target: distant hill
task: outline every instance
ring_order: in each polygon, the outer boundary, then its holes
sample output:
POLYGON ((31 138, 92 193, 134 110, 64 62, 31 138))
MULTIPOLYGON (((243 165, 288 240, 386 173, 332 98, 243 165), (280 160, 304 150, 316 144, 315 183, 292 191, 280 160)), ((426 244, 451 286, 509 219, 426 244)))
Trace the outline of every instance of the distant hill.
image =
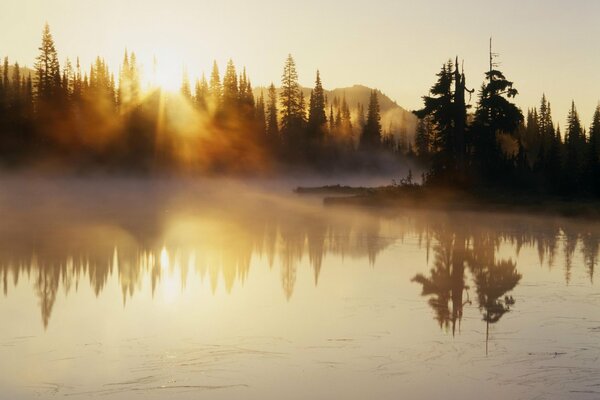
MULTIPOLYGON (((19 68, 21 76, 26 78, 30 73, 33 80, 34 79, 35 79, 36 74, 35 70, 27 67, 20 66, 19 68)), ((9 77, 9 78, 12 82, 14 71, 14 65, 9 65, 8 71, 9 77)))
MULTIPOLYGON (((379 98, 381 117, 381 123, 384 131, 391 131, 397 135, 403 128, 407 132, 409 139, 412 140, 416 129, 417 119, 412 112, 408 111, 400 106, 386 95, 378 90, 379 98)), ((357 108, 359 103, 363 105, 366 112, 368 106, 370 95, 372 89, 363 85, 354 85, 354 86, 343 88, 339 88, 324 91, 330 103, 334 97, 341 99, 345 97, 351 110, 353 118, 356 119, 357 108)), ((264 87, 258 87, 254 89, 255 95, 259 95, 261 90, 263 91, 266 99, 268 89, 264 87)), ((303 87, 302 90, 306 98, 307 104, 312 89, 303 87)))

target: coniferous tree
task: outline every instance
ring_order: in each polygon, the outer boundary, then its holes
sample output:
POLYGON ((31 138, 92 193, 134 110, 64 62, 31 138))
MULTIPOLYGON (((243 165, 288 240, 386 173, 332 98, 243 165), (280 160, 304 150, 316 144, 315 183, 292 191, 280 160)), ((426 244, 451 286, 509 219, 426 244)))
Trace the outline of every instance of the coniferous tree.
POLYGON ((214 60, 209 85, 209 103, 212 110, 216 110, 220 107, 221 103, 222 95, 222 88, 221 83, 218 66, 214 60))
POLYGON ((421 119, 429 117, 435 131, 435 134, 432 139, 431 146, 434 150, 432 167, 429 173, 429 179, 438 180, 443 180, 446 175, 453 174, 456 170, 456 155, 454 154, 455 144, 455 125, 454 121, 455 113, 453 88, 454 76, 453 70, 455 65, 450 60, 443 65, 439 73, 437 74, 438 80, 432 87, 428 96, 423 96, 424 108, 414 113, 421 119))
POLYGON ((366 122, 365 114, 364 110, 364 106, 361 103, 357 103, 357 118, 358 128, 361 132, 366 122))
POLYGON ((201 79, 196 83, 195 92, 195 101, 198 108, 202 111, 206 111, 208 102, 209 94, 209 87, 205 76, 203 72, 201 79))
POLYGON ((60 89, 61 78, 60 73, 60 67, 54 41, 50 32, 49 25, 46 23, 43 30, 41 46, 39 48, 40 53, 36 59, 35 67, 36 73, 36 91, 39 101, 44 102, 51 102, 60 89))
POLYGON ((255 117, 257 124, 259 133, 263 136, 267 134, 267 124, 265 104, 264 97, 262 89, 256 102, 255 113, 255 117))
POLYGON ((583 169, 583 160, 585 145, 585 138, 583 130, 575 105, 573 100, 567 119, 567 125, 565 139, 566 162, 563 180, 564 185, 563 189, 570 192, 581 189, 581 181, 583 169))
POLYGON ((551 144, 555 132, 551 114, 551 104, 547 100, 545 94, 544 94, 541 101, 540 106, 537 123, 537 127, 539 131, 539 135, 541 140, 541 145, 543 149, 547 150, 551 144))
POLYGON ((415 135, 415 146, 417 155, 422 159, 425 160, 428 158, 430 149, 429 137, 429 133, 426 120, 427 119, 423 118, 418 120, 415 135))
POLYGON ((224 109, 228 112, 230 112, 236 109, 238 104, 239 96, 239 89, 237 75, 236 71, 235 66, 232 60, 230 59, 227 64, 226 70, 225 74, 223 78, 222 101, 224 109))
POLYGON ((321 140, 327 122, 327 118, 325 112, 325 96, 319 72, 317 69, 315 86, 311 93, 309 104, 308 128, 309 134, 321 140))
POLYGON ((2 84, 5 89, 6 87, 6 92, 10 94, 10 90, 9 69, 9 61, 8 57, 5 57, 4 60, 3 65, 2 80, 2 84))
POLYGON ((278 138, 279 134, 277 101, 278 102, 276 89, 273 83, 269 86, 268 95, 268 103, 266 112, 267 124, 267 135, 273 139, 278 138))
POLYGON ((366 122, 360 138, 360 149, 370 151, 380 147, 382 134, 381 130, 380 115, 380 110, 378 98, 378 94, 376 90, 371 90, 366 122))
POLYGON ((501 178, 508 178, 502 174, 504 162, 502 148, 498 145, 497 134, 505 134, 514 135, 523 119, 523 115, 518 107, 509 101, 519 93, 513 86, 513 82, 507 80, 501 71, 495 69, 496 65, 492 62, 492 53, 490 48, 490 70, 485 73, 485 82, 482 86, 475 114, 474 139, 475 149, 479 170, 485 182, 489 182, 501 178))
POLYGON ((191 102, 192 100, 192 94, 191 89, 188 72, 184 69, 182 76, 182 78, 180 92, 183 98, 191 102))
POLYGON ((589 130, 589 140, 587 148, 586 171, 586 177, 587 189, 594 194, 600 194, 600 103, 596 108, 593 116, 592 123, 589 130))
POLYGON ((282 75, 282 82, 280 98, 281 110, 281 130, 283 134, 297 134, 297 130, 301 127, 301 93, 294 59, 290 54, 287 58, 284 67, 284 71, 282 75))

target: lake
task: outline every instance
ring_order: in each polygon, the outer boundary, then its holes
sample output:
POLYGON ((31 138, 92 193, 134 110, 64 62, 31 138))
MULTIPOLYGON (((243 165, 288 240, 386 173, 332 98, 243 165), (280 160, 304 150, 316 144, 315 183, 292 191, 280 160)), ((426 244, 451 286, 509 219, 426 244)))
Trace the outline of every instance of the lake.
POLYGON ((596 399, 600 398, 600 292, 595 276, 600 246, 600 224, 593 221, 510 214, 392 209, 381 210, 323 206, 322 197, 294 195, 291 190, 297 182, 220 181, 6 177, 0 180, 0 319, 0 399, 52 398, 303 399, 596 399))

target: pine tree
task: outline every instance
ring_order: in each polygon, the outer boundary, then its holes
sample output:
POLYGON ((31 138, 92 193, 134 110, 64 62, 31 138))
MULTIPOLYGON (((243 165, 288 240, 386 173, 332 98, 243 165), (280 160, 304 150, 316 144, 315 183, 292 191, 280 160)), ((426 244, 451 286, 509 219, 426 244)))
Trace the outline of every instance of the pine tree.
POLYGON ((353 133, 353 129, 350 110, 346 100, 345 93, 342 98, 341 109, 341 131, 346 139, 352 140, 353 133))
POLYGON ((72 63, 68 57, 65 62, 63 70, 62 89, 65 98, 69 100, 72 99, 75 81, 75 72, 73 68, 72 63))
POLYGON ((566 160, 564 182, 563 188, 568 191, 577 190, 581 188, 581 183, 584 151, 585 147, 585 138, 583 130, 575 105, 573 100, 567 119, 567 126, 565 139, 566 155, 566 160))
POLYGON ((234 110, 238 104, 239 94, 239 89, 237 75, 235 67, 232 60, 230 59, 227 64, 226 70, 225 74, 223 78, 223 96, 222 94, 223 104, 224 108, 228 111, 234 110))
POLYGON ((453 87, 454 79, 454 64, 450 59, 447 63, 443 64, 441 69, 437 76, 437 82, 431 87, 429 96, 423 96, 424 108, 415 112, 416 116, 422 119, 429 117, 433 128, 435 132, 430 143, 433 153, 432 167, 428 175, 428 179, 439 180, 444 180, 446 174, 451 174, 455 176, 457 165, 456 155, 454 151, 456 147, 455 118, 456 114, 455 112, 453 87))
POLYGON ((363 128, 366 123, 366 120, 364 111, 364 107, 361 103, 357 103, 357 116, 358 128, 362 131, 363 128))
POLYGON ((2 81, 3 87, 6 88, 7 93, 11 92, 10 91, 9 67, 9 61, 8 57, 5 57, 4 60, 3 64, 2 81))
POLYGON ((201 79, 196 83, 195 92, 195 101, 198 108, 203 111, 207 111, 207 102, 209 95, 210 90, 209 89, 208 83, 203 72, 201 79))
POLYGON ((425 160, 429 157, 430 149, 430 136, 428 119, 427 117, 418 120, 417 125, 415 136, 415 145, 417 154, 420 158, 425 160))
POLYGON ((293 57, 289 54, 284 66, 284 71, 282 75, 282 84, 280 97, 281 111, 281 131, 285 134, 291 133, 298 130, 301 126, 301 107, 300 103, 301 99, 301 94, 300 87, 298 83, 298 76, 293 57))
POLYGON ((182 74, 182 80, 181 85, 180 92, 183 98, 191 102, 192 100, 192 95, 188 72, 185 68, 182 74))
POLYGON ((378 94, 376 90, 371 90, 370 99, 367 114, 367 119, 360 138, 360 148, 363 150, 371 150, 379 148, 381 144, 381 123, 380 110, 378 98, 378 94))
POLYGON ((11 88, 12 96, 12 101, 13 105, 16 105, 16 108, 20 108, 22 90, 21 79, 20 67, 18 63, 19 62, 15 62, 13 69, 12 83, 11 88))
POLYGON ((40 53, 36 59, 35 67, 36 73, 36 92, 39 100, 45 102, 50 102, 60 89, 61 78, 60 73, 60 67, 57 53, 53 39, 50 30, 49 25, 46 23, 43 30, 42 39, 42 43, 39 49, 40 53))
POLYGON ((497 135, 501 133, 514 136, 523 120, 522 112, 515 104, 510 102, 518 93, 517 89, 513 87, 513 82, 507 80, 501 71, 497 70, 493 58, 494 53, 491 52, 491 40, 490 42, 490 69, 485 74, 485 81, 480 91, 475 117, 474 135, 475 139, 475 149, 479 170, 486 182, 494 181, 508 178, 505 170, 502 166, 504 161, 504 155, 497 141, 497 135))
POLYGON ((586 181, 588 189, 595 194, 600 194, 600 103, 596 108, 593 116, 592 123, 589 130, 589 141, 587 147, 587 154, 586 181))
POLYGON ((79 57, 78 56, 76 60, 75 73, 75 77, 73 85, 73 99, 74 103, 79 104, 79 103, 81 99, 82 91, 82 87, 83 81, 82 83, 81 69, 79 57))
POLYGON ((277 94, 276 89, 273 83, 269 86, 268 95, 268 102, 266 114, 267 126, 267 135, 271 138, 277 138, 279 134, 278 119, 277 98, 277 94))
POLYGON ((256 102, 255 113, 255 118, 257 122, 258 127, 258 131, 263 135, 267 135, 267 123, 265 105, 263 91, 261 90, 260 94, 256 102))
POLYGON ((333 105, 330 105, 329 116, 328 121, 329 119, 329 131, 332 136, 334 134, 336 129, 335 124, 335 120, 333 110, 333 105))
POLYGON ((218 66, 214 60, 209 85, 209 95, 211 108, 214 110, 218 109, 220 107, 222 96, 222 88, 221 83, 218 66))
POLYGON ((315 84, 314 88, 311 92, 309 103, 308 130, 310 134, 319 139, 321 139, 327 122, 327 118, 325 112, 325 95, 320 76, 320 73, 317 69, 315 84))

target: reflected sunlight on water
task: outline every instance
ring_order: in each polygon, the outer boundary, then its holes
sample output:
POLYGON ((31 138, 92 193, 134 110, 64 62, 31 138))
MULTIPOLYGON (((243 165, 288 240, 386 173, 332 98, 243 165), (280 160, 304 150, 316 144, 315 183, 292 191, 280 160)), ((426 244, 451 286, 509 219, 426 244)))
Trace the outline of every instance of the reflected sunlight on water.
POLYGON ((147 398, 396 398, 401 393, 412 398, 432 398, 452 393, 452 398, 534 398, 598 398, 600 318, 597 313, 600 299, 594 280, 600 242, 600 225, 575 220, 459 212, 388 211, 324 208, 318 198, 296 197, 277 190, 261 190, 237 183, 184 185, 162 182, 116 180, 90 184, 80 181, 21 184, 7 183, 0 199, 0 274, 4 293, 0 300, 0 317, 5 321, 0 336, 0 387, 7 398, 102 395, 126 399, 136 392, 147 398))

